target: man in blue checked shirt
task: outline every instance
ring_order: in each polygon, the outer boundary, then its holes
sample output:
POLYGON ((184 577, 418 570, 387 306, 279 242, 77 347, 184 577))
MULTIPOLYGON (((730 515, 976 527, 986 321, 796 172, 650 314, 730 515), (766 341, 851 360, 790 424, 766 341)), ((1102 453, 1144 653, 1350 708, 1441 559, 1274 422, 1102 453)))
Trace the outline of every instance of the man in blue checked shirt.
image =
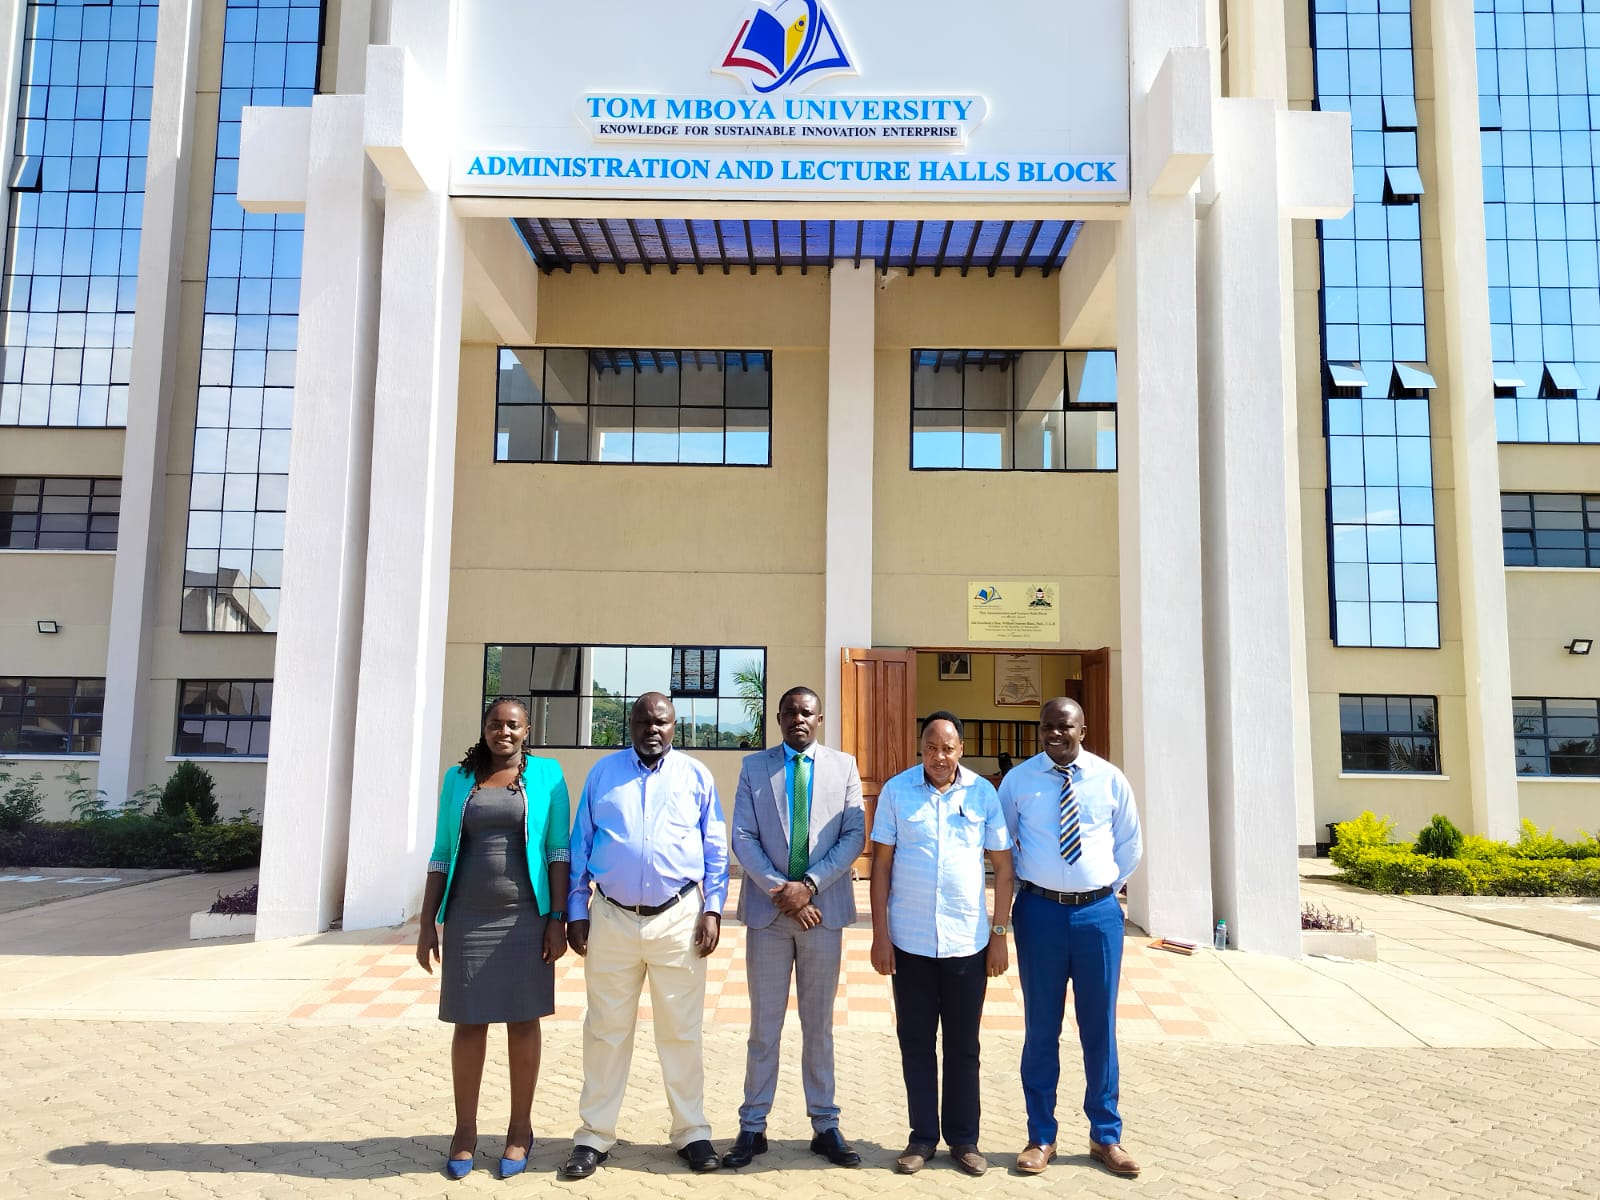
POLYGON ((1020 1064, 1030 1139, 1015 1164, 1022 1174, 1041 1174, 1055 1155, 1058 1128, 1055 1114, 1060 1067, 1059 1047, 1067 987, 1071 981, 1086 1078, 1084 1110, 1089 1122, 1091 1156, 1114 1175, 1137 1176, 1141 1167, 1120 1145, 1119 1081, 1115 1020, 1125 920, 1116 894, 1139 864, 1143 844, 1131 787, 1120 769, 1081 747, 1086 728, 1083 711, 1075 701, 1062 697, 1047 702, 1041 711, 1040 736, 1043 752, 1015 767, 1000 784, 999 797, 1015 847, 1018 892, 1013 913, 1025 1014, 1025 1042, 1020 1064))
POLYGON ((921 763, 887 780, 879 796, 872 831, 872 964, 877 973, 891 975, 910 1126, 910 1141, 896 1163, 899 1173, 916 1173, 932 1158, 942 1135, 958 1168, 971 1175, 983 1175, 988 1165, 979 1148, 979 1030, 988 977, 1002 975, 1009 965, 1006 935, 1012 897, 1011 841, 993 786, 960 764, 963 747, 961 720, 942 710, 927 718, 920 743, 921 763), (994 865, 994 922, 986 916, 984 853, 994 865), (941 1098, 936 1038, 942 1032, 944 1078, 941 1098))
POLYGON ((581 1123, 562 1173, 568 1179, 588 1178, 609 1157, 628 1077, 641 988, 647 977, 651 990, 657 1048, 672 1121, 671 1140, 692 1171, 716 1171, 720 1165, 705 1115, 702 1045, 706 960, 719 943, 721 911, 728 891, 727 841, 713 777, 703 763, 672 748, 676 713, 668 696, 654 692, 641 695, 629 711, 631 747, 603 756, 591 768, 578 804, 570 842, 569 945, 585 962, 586 1011, 583 1029, 583 1084, 579 1105, 581 1123))

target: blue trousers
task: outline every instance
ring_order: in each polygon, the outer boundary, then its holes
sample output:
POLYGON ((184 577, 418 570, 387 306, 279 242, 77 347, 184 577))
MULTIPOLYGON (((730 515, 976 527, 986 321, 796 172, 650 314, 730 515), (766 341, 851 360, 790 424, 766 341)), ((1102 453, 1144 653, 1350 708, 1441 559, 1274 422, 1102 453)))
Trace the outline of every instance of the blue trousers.
POLYGON ((1124 924, 1122 911, 1114 895, 1082 907, 1070 907, 1019 889, 1012 913, 1025 1019, 1025 1039, 1020 1063, 1030 1142, 1053 1145, 1057 1139, 1056 1105, 1060 1070, 1060 1043, 1067 989, 1071 983, 1086 1080, 1083 1108, 1089 1122, 1091 1140, 1105 1145, 1121 1142, 1122 1121, 1118 1110, 1119 1074, 1115 1026, 1124 924))

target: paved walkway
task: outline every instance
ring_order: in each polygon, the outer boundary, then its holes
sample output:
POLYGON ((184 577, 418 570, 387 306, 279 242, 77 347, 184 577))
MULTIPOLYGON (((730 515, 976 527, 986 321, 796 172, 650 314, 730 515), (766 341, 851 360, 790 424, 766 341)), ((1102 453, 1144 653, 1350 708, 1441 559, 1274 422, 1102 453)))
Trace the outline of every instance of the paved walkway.
MULTIPOLYGON (((1109 1178, 1077 1151, 1077 1123, 1046 1183, 1007 1173, 1024 1131, 1016 1074, 1021 1012, 1014 971, 992 986, 985 1027, 985 1146, 997 1168, 975 1183, 941 1159, 913 1180, 887 1169, 904 1138, 904 1109, 886 982, 869 971, 867 929, 849 930, 839 1014, 840 1093, 848 1133, 868 1159, 861 1172, 828 1169, 804 1149, 807 1132, 794 1079, 786 1073, 770 1131, 779 1144, 754 1170, 694 1178, 660 1145, 668 1122, 647 1027, 642 1031, 623 1133, 632 1140, 597 1180, 565 1186, 551 1182, 575 1121, 582 964, 563 960, 537 1103, 540 1142, 528 1180, 503 1186, 489 1177, 504 1107, 503 1049, 492 1052, 483 1108, 483 1170, 452 1186, 437 1174, 449 1127, 448 1031, 435 1020, 436 984, 410 960, 414 928, 277 941, 187 942, 187 915, 250 877, 185 876, 0 915, 0 1029, 8 1040, 0 1082, 0 1197, 438 1195, 455 1188, 569 1187, 611 1197, 774 1195, 803 1185, 845 1195, 905 1189, 942 1194, 1050 1189, 1085 1196, 1600 1196, 1600 951, 1482 922, 1431 903, 1359 893, 1321 878, 1302 881, 1305 896, 1358 918, 1379 937, 1379 963, 1268 959, 1245 953, 1166 955, 1129 936, 1120 1014, 1127 1145, 1148 1167, 1136 1184, 1109 1178)), ((708 988, 707 1089, 718 1141, 731 1138, 741 1084, 746 1013, 740 928, 730 922, 708 988)), ((1070 1033, 1062 1093, 1070 1110, 1079 1083, 1070 1033)))

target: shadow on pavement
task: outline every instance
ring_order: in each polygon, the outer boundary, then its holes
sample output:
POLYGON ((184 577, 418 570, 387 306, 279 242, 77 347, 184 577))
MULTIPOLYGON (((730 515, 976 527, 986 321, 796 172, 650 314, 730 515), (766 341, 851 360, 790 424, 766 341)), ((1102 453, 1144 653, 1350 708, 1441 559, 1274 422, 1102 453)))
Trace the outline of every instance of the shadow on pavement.
MULTIPOLYGON (((316 1140, 216 1143, 182 1142, 97 1142, 59 1147, 46 1155, 50 1163, 81 1167, 110 1167, 143 1173, 236 1174, 345 1180, 372 1180, 407 1175, 443 1174, 443 1161, 449 1145, 449 1135, 440 1136, 359 1138, 346 1141, 316 1140)), ((691 1174, 669 1145, 620 1142, 600 1169, 600 1175, 617 1171, 657 1174, 691 1174)), ((769 1152, 743 1171, 718 1173, 753 1175, 772 1170, 844 1170, 809 1152, 809 1140, 773 1140, 769 1152)), ((572 1149, 569 1140, 545 1140, 535 1144, 527 1174, 555 1176, 572 1149)), ((874 1142, 851 1139, 851 1143, 863 1156, 862 1170, 893 1168, 895 1151, 874 1142)), ((481 1142, 474 1172, 497 1173, 498 1142, 481 1142)), ((727 1147, 718 1141, 719 1153, 727 1147)))

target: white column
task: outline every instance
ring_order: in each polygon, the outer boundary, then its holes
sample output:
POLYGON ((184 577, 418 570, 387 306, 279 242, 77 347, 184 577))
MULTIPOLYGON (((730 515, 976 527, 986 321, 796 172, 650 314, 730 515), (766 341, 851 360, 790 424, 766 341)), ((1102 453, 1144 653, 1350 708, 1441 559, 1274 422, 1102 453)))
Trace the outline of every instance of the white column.
POLYGON ((454 6, 431 0, 395 0, 391 22, 392 47, 375 47, 368 58, 366 148, 385 175, 386 193, 370 499, 373 518, 368 542, 360 669, 361 694, 356 724, 344 928, 396 925, 414 912, 420 897, 436 811, 453 502, 464 248, 463 228, 446 192, 447 151, 437 123, 443 110, 454 6))
POLYGON ((251 202, 252 176, 288 176, 290 155, 252 156, 261 145, 257 117, 276 118, 304 129, 305 230, 282 601, 276 647, 272 738, 266 781, 258 939, 326 930, 340 912, 344 893, 365 575, 382 212, 375 198, 376 174, 363 153, 363 97, 317 96, 309 110, 246 110, 239 198, 247 208, 275 207, 251 202))
POLYGON ((1215 200, 1201 226, 1198 305, 1201 357, 1199 408, 1207 709, 1213 890, 1218 914, 1227 918, 1232 941, 1243 949, 1283 955, 1300 954, 1298 890, 1293 648, 1295 638, 1291 581, 1301 570, 1298 530, 1291 526, 1285 472, 1286 417, 1292 412, 1292 393, 1285 394, 1282 314, 1293 294, 1283 291, 1282 248, 1275 105, 1271 99, 1223 99, 1216 102, 1215 200))
POLYGON ((1174 126, 1209 114, 1210 88, 1203 72, 1201 95, 1193 96, 1192 62, 1176 75, 1174 50, 1192 47, 1205 63, 1201 4, 1188 0, 1150 0, 1130 6, 1132 198, 1119 237, 1119 483, 1120 599, 1125 767, 1137 794, 1145 832, 1144 866, 1129 886, 1131 918, 1154 934, 1199 940, 1208 937, 1212 916, 1208 825, 1198 468, 1195 208, 1189 189, 1204 162, 1184 164, 1181 149, 1198 149, 1193 141, 1173 140, 1174 126))
POLYGON ((122 497, 109 631, 105 703, 98 782, 114 806, 144 784, 147 749, 146 715, 160 700, 151 693, 150 673, 164 514, 170 406, 176 384, 180 289, 192 160, 195 97, 199 67, 200 3, 196 0, 163 3, 158 12, 152 104, 122 474, 122 497))
POLYGON ((825 741, 838 748, 842 735, 841 650, 853 647, 872 647, 873 445, 875 409, 875 263, 834 262, 830 276, 830 329, 829 333, 826 540, 824 638, 825 670, 825 741))
MULTIPOLYGON (((1431 110, 1435 155, 1441 292, 1429 296, 1442 299, 1429 313, 1433 346, 1442 343, 1441 386, 1449 407, 1458 587, 1460 591, 1463 667, 1466 689, 1467 730, 1449 752, 1459 763, 1463 758, 1470 781, 1474 831, 1499 840, 1518 836, 1519 808, 1512 729, 1510 657, 1500 505, 1499 456, 1494 405, 1474 20, 1471 7, 1448 0, 1428 0, 1426 11, 1431 33, 1431 51, 1418 47, 1418 56, 1431 52, 1432 104, 1418 87, 1423 114, 1431 110)), ((1419 82, 1431 74, 1418 69, 1419 82)))

